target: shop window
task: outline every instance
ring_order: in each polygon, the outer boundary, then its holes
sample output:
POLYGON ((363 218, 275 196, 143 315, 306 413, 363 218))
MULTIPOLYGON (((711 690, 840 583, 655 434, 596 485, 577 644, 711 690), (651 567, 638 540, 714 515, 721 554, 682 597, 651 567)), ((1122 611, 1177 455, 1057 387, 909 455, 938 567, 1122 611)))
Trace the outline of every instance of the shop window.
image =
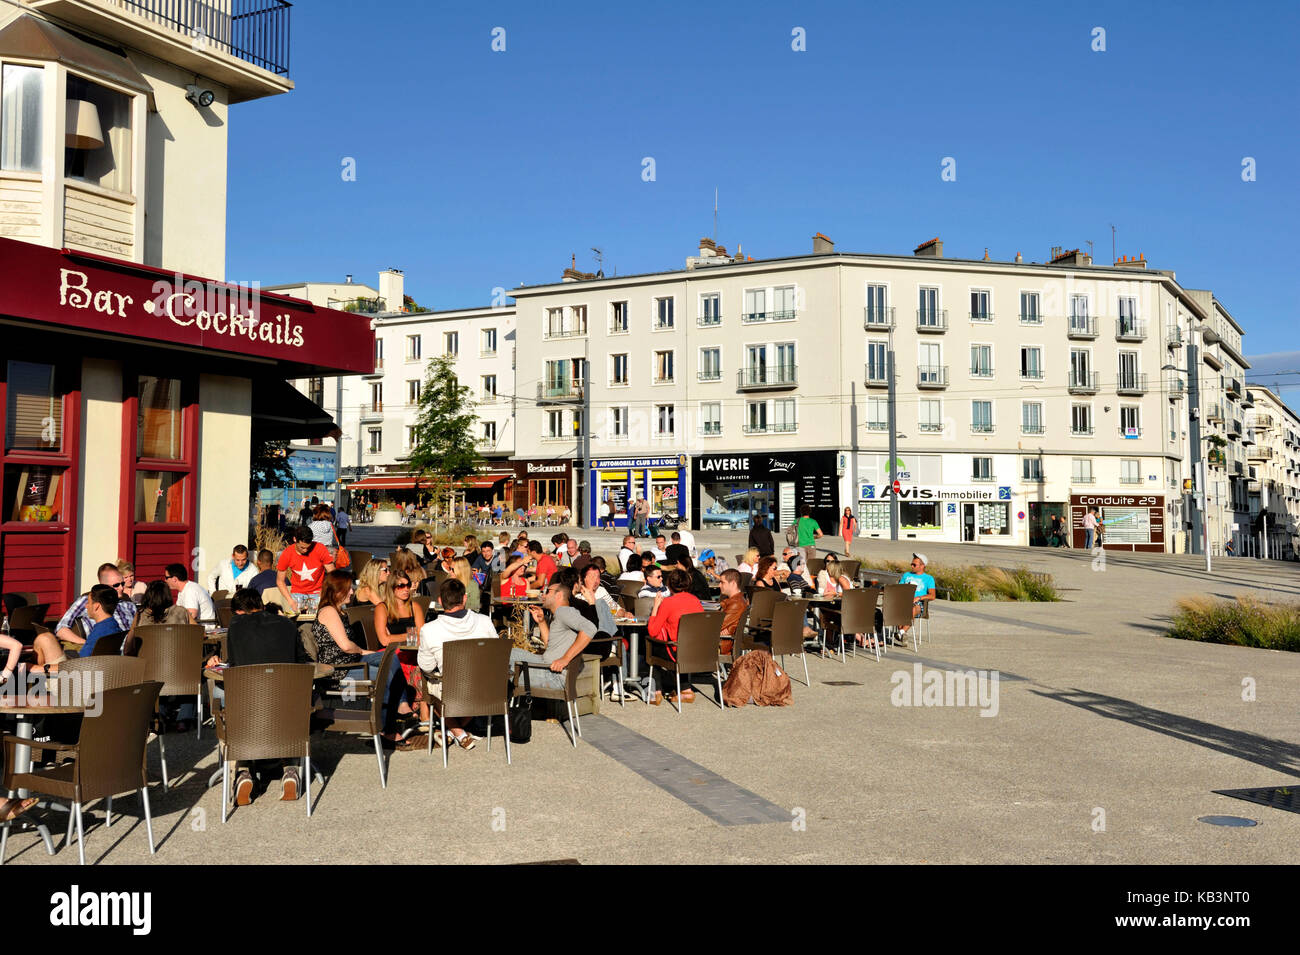
POLYGON ((55 387, 55 370, 53 365, 10 360, 7 364, 7 396, 5 442, 5 450, 36 450, 45 451, 60 450, 62 441, 62 416, 63 402, 55 387))
POLYGON ((42 166, 42 87, 44 70, 39 67, 5 64, 0 72, 0 170, 7 170, 40 173, 42 166))
POLYGON ((181 380, 140 375, 138 387, 138 405, 137 456, 142 459, 161 460, 181 460, 182 454, 181 380))
POLYGON ((186 522, 185 498, 188 474, 181 472, 136 470, 135 521, 139 523, 164 523, 177 524, 186 522))
POLYGON ((68 124, 65 151, 65 176, 121 193, 132 193, 132 141, 131 98, 70 73, 67 78, 67 108, 68 124))
POLYGON ((911 531, 922 530, 932 531, 940 529, 940 510, 941 504, 937 502, 925 502, 899 501, 900 525, 903 529, 911 531))
POLYGON ((7 465, 4 469, 3 499, 6 512, 0 515, 0 520, 28 523, 56 522, 63 520, 64 486, 65 468, 40 465, 7 465))
POLYGON ((1010 533, 1009 504, 994 502, 978 502, 977 507, 977 526, 981 535, 1006 535, 1010 533))
POLYGON ((859 502, 858 509, 858 519, 861 530, 866 532, 877 531, 890 531, 890 519, 889 504, 881 502, 859 502))

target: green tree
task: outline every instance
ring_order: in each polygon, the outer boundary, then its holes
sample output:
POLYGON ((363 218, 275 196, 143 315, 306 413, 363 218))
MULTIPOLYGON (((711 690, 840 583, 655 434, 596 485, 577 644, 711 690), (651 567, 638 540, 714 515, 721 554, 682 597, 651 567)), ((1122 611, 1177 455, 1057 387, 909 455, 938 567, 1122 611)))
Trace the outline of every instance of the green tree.
POLYGON ((251 447, 250 462, 250 496, 255 496, 260 488, 281 484, 293 483, 295 476, 289 456, 289 441, 264 441, 254 440, 251 447))
POLYGON ((420 395, 415 440, 408 459, 409 466, 421 478, 427 478, 434 500, 445 506, 450 503, 452 494, 465 484, 465 479, 477 472, 482 462, 476 448, 474 428, 476 422, 475 407, 469 387, 461 385, 453 369, 453 358, 447 354, 430 361, 420 395))

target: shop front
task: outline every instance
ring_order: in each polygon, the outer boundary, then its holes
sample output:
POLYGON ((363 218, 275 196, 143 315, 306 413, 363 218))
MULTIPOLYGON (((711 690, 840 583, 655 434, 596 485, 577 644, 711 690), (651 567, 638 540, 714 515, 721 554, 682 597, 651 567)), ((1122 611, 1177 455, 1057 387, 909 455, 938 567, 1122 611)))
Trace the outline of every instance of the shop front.
MULTIPOLYGON (((347 486, 351 507, 365 518, 377 523, 396 523, 389 514, 404 515, 412 505, 421 518, 441 517, 448 488, 429 476, 416 475, 393 467, 380 465, 372 467, 370 475, 347 486)), ((514 469, 500 466, 490 466, 458 483, 452 491, 454 516, 458 519, 473 519, 481 508, 510 507, 513 500, 516 477, 514 469)))
POLYGON ((553 519, 558 521, 565 508, 570 507, 573 482, 573 461, 566 459, 544 459, 540 460, 517 460, 512 462, 515 476, 513 499, 513 507, 517 510, 522 509, 537 520, 546 521, 549 508, 555 515, 553 519))
POLYGON ((1086 546, 1084 518, 1090 508, 1096 510, 1102 523, 1103 546, 1109 550, 1162 553, 1166 550, 1165 495, 1148 495, 1089 493, 1070 496, 1070 524, 1073 546, 1080 549, 1086 546))
POLYGON ((691 525, 697 528, 749 528, 761 516, 769 529, 780 531, 797 520, 802 505, 807 503, 826 536, 838 534, 838 485, 836 452, 747 453, 698 456, 692 459, 692 492, 691 525))
POLYGON ((4 496, 0 522, 0 579, 6 592, 32 592, 55 613, 93 582, 97 565, 122 558, 132 561, 143 580, 161 579, 163 567, 177 561, 200 573, 248 536, 250 451, 254 443, 318 437, 338 432, 329 417, 287 383, 286 378, 366 371, 374 344, 366 319, 253 289, 204 280, 93 254, 56 249, 0 238, 0 321, 5 349, 0 357, 0 454, 4 496))
POLYGON ((650 519, 652 523, 664 514, 679 518, 685 517, 686 484, 689 472, 687 456, 679 456, 595 460, 591 472, 590 523, 595 525, 604 519, 608 502, 615 504, 615 526, 628 526, 629 509, 639 498, 645 497, 650 505, 650 519))
POLYGON ((859 489, 858 512, 861 536, 886 537, 890 534, 890 509, 893 497, 898 499, 900 538, 976 543, 1020 543, 1015 534, 1016 523, 1024 520, 1023 508, 1017 510, 1013 488, 1009 486, 979 486, 908 484, 900 482, 897 491, 888 484, 860 484, 859 489))

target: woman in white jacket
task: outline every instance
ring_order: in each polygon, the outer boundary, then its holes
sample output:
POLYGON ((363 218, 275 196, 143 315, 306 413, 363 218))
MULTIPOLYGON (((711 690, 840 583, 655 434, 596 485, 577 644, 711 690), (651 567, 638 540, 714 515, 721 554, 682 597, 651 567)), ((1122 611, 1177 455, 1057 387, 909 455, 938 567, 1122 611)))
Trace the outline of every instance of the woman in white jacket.
MULTIPOLYGON (((497 639, 498 635, 489 617, 467 609, 465 585, 457 578, 449 577, 439 586, 439 598, 443 611, 420 629, 417 662, 424 675, 430 695, 440 699, 441 689, 441 669, 443 662, 443 647, 446 642, 465 639, 497 639)), ((447 745, 454 741, 465 750, 474 749, 474 737, 463 729, 469 719, 449 718, 445 720, 448 731, 447 745)), ((433 733, 433 724, 430 718, 430 729, 433 733)))

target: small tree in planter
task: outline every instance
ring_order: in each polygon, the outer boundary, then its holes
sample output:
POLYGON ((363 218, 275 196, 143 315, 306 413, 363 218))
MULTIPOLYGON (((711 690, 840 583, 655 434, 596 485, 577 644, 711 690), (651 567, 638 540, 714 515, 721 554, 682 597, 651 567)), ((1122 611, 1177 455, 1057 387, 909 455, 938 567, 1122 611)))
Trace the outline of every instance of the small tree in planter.
POLYGON ((422 479, 427 479, 432 499, 440 504, 439 510, 449 511, 454 492, 465 484, 466 479, 477 472, 481 464, 473 432, 476 419, 470 388, 461 385, 454 371, 451 355, 442 355, 430 362, 419 400, 419 415, 416 427, 415 442, 408 459, 410 467, 422 479))

